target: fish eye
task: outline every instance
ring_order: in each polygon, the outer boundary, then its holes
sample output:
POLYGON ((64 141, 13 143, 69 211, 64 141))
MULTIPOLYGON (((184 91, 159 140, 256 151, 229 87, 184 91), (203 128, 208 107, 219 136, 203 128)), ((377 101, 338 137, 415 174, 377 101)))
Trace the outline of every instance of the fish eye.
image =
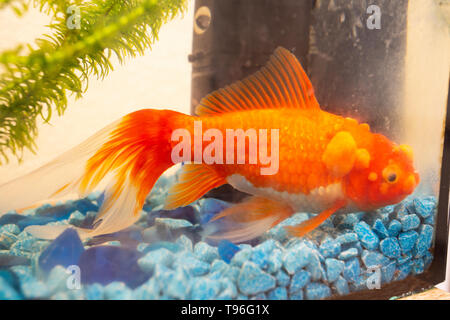
POLYGON ((396 183, 398 179, 398 176, 395 170, 390 166, 383 170, 382 174, 385 181, 391 184, 396 183))

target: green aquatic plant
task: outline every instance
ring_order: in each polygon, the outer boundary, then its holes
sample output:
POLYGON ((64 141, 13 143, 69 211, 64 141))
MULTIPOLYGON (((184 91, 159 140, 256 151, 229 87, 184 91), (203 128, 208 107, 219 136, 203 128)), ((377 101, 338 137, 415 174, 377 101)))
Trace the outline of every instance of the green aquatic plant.
POLYGON ((0 141, 0 164, 7 162, 12 155, 21 160, 24 148, 35 152, 34 140, 37 134, 37 121, 39 117, 48 122, 55 110, 58 115, 63 114, 67 106, 68 95, 73 94, 79 99, 87 89, 89 76, 103 78, 114 68, 110 60, 114 54, 122 64, 125 58, 143 54, 158 37, 158 33, 162 25, 186 10, 186 0, 93 0, 89 1, 75 0, 70 1, 62 0, 0 0, 0 9, 11 5, 19 16, 27 11, 31 5, 52 17, 51 22, 48 26, 50 33, 36 40, 34 45, 26 44, 0 53, 0 141))

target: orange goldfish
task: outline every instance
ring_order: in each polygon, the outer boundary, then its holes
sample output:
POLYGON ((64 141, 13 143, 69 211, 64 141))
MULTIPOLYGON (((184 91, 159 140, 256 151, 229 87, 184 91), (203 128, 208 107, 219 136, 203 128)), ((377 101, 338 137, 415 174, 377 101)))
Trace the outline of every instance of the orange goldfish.
MULTIPOLYGON (((29 205, 37 201, 76 192, 82 197, 99 188, 104 190, 105 198, 95 222, 99 225, 93 230, 77 228, 82 237, 115 232, 132 225, 139 217, 139 212, 155 182, 163 172, 178 162, 184 162, 179 181, 170 188, 165 207, 170 209, 191 204, 210 190, 226 183, 253 196, 219 213, 213 220, 223 219, 234 223, 233 228, 211 237, 239 242, 256 237, 298 211, 317 213, 313 218, 296 226, 287 227, 291 235, 302 236, 317 227, 332 214, 374 209, 399 202, 413 192, 419 181, 419 174, 414 170, 412 149, 406 145, 397 145, 381 134, 372 132, 367 124, 323 111, 317 102, 312 85, 297 58, 286 49, 278 48, 264 67, 253 75, 214 92, 205 97, 196 108, 196 116, 185 115, 174 111, 145 109, 127 115, 68 152, 29 174, 0 186, 0 213, 29 205), (231 145, 218 140, 226 136, 231 145), (259 153, 251 145, 258 141, 259 153), (193 145, 181 144, 182 140, 190 142, 194 141, 193 145), (256 136, 252 132, 266 134, 256 136), (229 138, 230 131, 236 135, 229 138)), ((33 226, 26 229, 37 237, 53 238, 66 227, 59 226, 33 226)))

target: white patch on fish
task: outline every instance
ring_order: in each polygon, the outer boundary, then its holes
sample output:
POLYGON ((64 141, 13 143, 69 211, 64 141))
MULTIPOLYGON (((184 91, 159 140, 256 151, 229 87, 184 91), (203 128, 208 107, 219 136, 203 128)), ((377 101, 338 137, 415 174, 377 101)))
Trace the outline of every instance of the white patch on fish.
MULTIPOLYGON (((239 191, 245 192, 250 194, 280 201, 288 204, 292 207, 294 211, 299 212, 319 213, 333 206, 337 200, 345 199, 345 195, 343 191, 341 183, 337 183, 331 184, 325 187, 321 186, 312 190, 309 194, 299 193, 290 193, 286 191, 281 192, 269 187, 256 187, 242 175, 238 174, 234 174, 226 178, 227 182, 239 191)), ((347 212, 352 212, 356 211, 353 205, 348 205, 344 211, 347 212)))

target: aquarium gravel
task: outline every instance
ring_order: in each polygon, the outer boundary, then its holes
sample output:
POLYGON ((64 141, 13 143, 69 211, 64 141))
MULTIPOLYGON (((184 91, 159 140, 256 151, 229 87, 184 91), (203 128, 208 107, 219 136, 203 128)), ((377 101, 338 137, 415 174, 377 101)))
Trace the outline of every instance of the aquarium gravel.
POLYGON ((189 206, 170 211, 161 210, 167 188, 176 176, 162 176, 147 200, 138 222, 132 227, 117 233, 91 238, 82 243, 74 230, 70 228, 53 241, 38 240, 23 230, 32 224, 69 224, 86 227, 91 225, 102 201, 102 194, 94 193, 84 199, 39 207, 20 215, 12 211, 0 218, 0 299, 294 299, 322 299, 337 295, 344 295, 369 288, 369 284, 376 285, 376 274, 383 284, 423 272, 431 264, 436 199, 432 197, 409 198, 398 204, 370 212, 362 212, 332 216, 315 231, 303 238, 289 237, 283 226, 297 224, 311 217, 309 213, 296 213, 255 240, 237 245, 225 240, 217 243, 203 241, 201 235, 202 225, 230 204, 213 198, 202 199, 189 206))

